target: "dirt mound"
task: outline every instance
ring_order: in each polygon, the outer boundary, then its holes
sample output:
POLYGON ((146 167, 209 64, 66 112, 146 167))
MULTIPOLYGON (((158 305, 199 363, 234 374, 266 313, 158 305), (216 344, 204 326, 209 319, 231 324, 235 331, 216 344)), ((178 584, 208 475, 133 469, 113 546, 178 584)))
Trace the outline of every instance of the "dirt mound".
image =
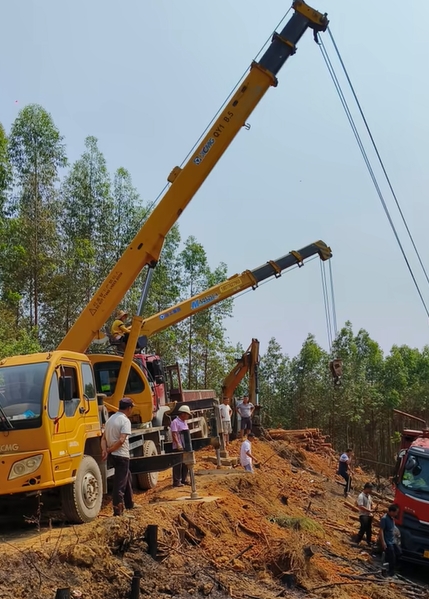
MULTIPOLYGON (((56 588, 69 587, 84 599, 124 599, 128 597, 134 571, 141 572, 141 597, 187 599, 191 597, 270 599, 281 596, 298 597, 305 591, 309 597, 383 599, 405 596, 403 590, 379 577, 379 568, 369 554, 353 547, 349 538, 357 529, 357 516, 343 504, 343 488, 335 481, 334 468, 329 456, 306 450, 289 440, 267 441, 258 440, 254 443, 253 452, 262 465, 254 474, 245 473, 241 468, 215 469, 207 459, 213 452, 209 449, 197 453, 197 482, 200 501, 188 500, 189 488, 172 488, 169 474, 162 476, 158 488, 135 497, 142 507, 120 518, 113 518, 109 501, 97 522, 86 525, 43 530, 33 538, 10 539, 2 544, 0 563, 0 599, 54 599, 56 588), (148 525, 158 526, 158 550, 155 560, 149 556, 146 532, 148 525)), ((231 445, 230 456, 239 455, 239 441, 231 445)))

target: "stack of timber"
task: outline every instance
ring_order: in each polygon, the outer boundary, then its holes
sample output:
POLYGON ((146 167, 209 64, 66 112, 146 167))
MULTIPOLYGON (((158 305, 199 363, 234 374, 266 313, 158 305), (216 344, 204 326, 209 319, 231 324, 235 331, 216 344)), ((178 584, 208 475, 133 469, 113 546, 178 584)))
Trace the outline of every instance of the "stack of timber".
POLYGON ((292 430, 278 429, 270 429, 267 431, 269 439, 276 440, 288 441, 292 442, 306 451, 315 452, 326 455, 335 455, 335 452, 329 440, 329 436, 323 435, 319 428, 307 428, 305 429, 292 430))

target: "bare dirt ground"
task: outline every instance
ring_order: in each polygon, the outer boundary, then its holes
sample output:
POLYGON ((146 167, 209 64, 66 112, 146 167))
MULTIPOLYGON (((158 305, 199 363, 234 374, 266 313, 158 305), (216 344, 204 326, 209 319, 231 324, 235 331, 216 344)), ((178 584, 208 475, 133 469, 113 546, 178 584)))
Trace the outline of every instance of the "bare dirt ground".
MULTIPOLYGON (((70 587, 73 596, 85 599, 125 599, 129 596, 133 571, 141 571, 140 590, 142 597, 188 599, 192 597, 270 599, 277 597, 344 598, 366 599, 429 598, 428 587, 399 579, 394 581, 381 577, 379 561, 362 548, 353 546, 351 538, 358 528, 357 517, 352 508, 345 505, 342 488, 335 479, 336 460, 328 450, 324 454, 308 452, 287 441, 257 441, 252 450, 263 465, 252 474, 244 473, 241 467, 216 469, 207 459, 213 452, 208 449, 197 453, 196 481, 201 500, 189 500, 190 487, 172 488, 169 472, 162 475, 156 490, 136 494, 136 501, 142 507, 120 518, 111 517, 111 507, 108 499, 99 518, 91 524, 71 527, 1 525, 0 599, 54 599, 57 588, 70 587), (149 556, 145 534, 148 525, 158 525, 158 555, 154 560, 149 556)), ((362 474, 355 483, 354 497, 347 502, 353 506, 357 491, 368 478, 362 474)), ((239 444, 238 440, 230 446, 230 457, 238 454, 239 444)))

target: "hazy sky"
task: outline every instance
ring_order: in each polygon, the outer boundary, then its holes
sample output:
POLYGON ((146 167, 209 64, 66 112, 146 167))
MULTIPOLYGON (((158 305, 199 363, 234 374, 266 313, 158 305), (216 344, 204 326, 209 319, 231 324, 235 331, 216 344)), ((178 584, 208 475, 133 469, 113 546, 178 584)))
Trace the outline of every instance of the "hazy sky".
MULTIPOLYGON (((95 135, 112 172, 121 165, 128 169, 144 201, 151 202, 163 187, 170 170, 183 159, 287 9, 289 2, 246 0, 134 0, 4 1, 2 7, 0 120, 8 131, 20 109, 29 103, 39 103, 51 113, 66 142, 71 162, 81 156, 85 136, 95 135)), ((279 75, 279 87, 270 89, 250 118, 251 131, 242 130, 178 222, 183 239, 192 234, 204 245, 212 268, 224 260, 231 275, 321 239, 331 246, 338 325, 350 319, 356 331, 363 326, 387 351, 393 343, 423 347, 428 341, 429 324, 373 187, 312 33, 308 31, 279 75)), ((427 240, 429 170, 427 164, 429 87, 427 81, 427 26, 429 10, 428 0, 416 0, 409 8, 402 0, 361 1, 318 0, 312 6, 329 14, 330 24, 426 266, 429 267, 427 240)), ((259 338, 263 353, 270 337, 275 336, 287 353, 295 354, 310 331, 325 348, 327 341, 319 261, 317 260, 235 300, 234 318, 226 322, 230 340, 247 346, 253 336, 259 338)), ((398 224, 392 200, 383 181, 383 190, 398 224)), ((418 274, 428 303, 429 288, 418 274)), ((323 41, 334 58, 327 33, 323 41)))

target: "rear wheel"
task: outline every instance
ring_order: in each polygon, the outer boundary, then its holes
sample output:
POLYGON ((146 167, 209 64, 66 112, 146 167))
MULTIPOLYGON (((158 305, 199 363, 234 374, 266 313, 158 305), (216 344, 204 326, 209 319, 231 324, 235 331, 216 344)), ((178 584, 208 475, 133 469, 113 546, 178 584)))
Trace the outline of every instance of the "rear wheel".
MULTIPOLYGON (((140 489, 144 490, 148 490, 156 487, 158 480, 159 472, 153 472, 149 473, 136 474, 137 485, 140 489)), ((143 457, 149 457, 158 455, 158 451, 156 445, 152 440, 147 440, 149 441, 144 441, 142 453, 143 457)))
POLYGON ((61 487, 61 495, 62 509, 66 518, 69 522, 78 524, 93 521, 98 515, 101 508, 103 493, 102 476, 97 462, 90 456, 84 456, 78 469, 75 481, 72 483, 61 487))

